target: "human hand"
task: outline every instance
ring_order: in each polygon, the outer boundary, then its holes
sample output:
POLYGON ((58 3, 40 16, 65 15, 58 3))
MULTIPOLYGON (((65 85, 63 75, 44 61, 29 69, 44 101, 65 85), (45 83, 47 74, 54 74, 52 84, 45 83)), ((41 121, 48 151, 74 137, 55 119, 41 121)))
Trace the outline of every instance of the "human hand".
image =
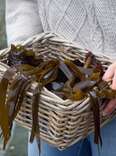
MULTIPOLYGON (((112 82, 110 87, 112 88, 110 89, 116 90, 116 62, 111 65, 109 67, 106 71, 103 77, 103 80, 107 82, 111 81, 112 82)), ((107 115, 113 112, 116 108, 116 99, 112 99, 107 105, 104 110, 103 113, 103 115, 107 115)))

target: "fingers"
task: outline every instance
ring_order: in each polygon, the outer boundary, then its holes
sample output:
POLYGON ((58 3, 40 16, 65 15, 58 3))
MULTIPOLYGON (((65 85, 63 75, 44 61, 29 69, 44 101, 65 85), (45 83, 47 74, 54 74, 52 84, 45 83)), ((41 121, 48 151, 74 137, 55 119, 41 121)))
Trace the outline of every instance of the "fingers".
POLYGON ((116 99, 112 99, 107 105, 104 110, 103 113, 104 116, 107 115, 111 114, 116 108, 116 99))
POLYGON ((115 67, 114 69, 113 65, 109 66, 109 67, 106 71, 103 77, 103 80, 107 82, 112 80, 112 79, 114 75, 115 67))
MULTIPOLYGON (((103 80, 107 82, 111 81, 112 83, 110 87, 112 88, 110 89, 116 90, 116 63, 114 63, 110 66, 109 67, 106 71, 103 77, 103 80)), ((107 105, 104 110, 103 113, 103 115, 107 115, 112 113, 116 108, 116 99, 112 99, 107 105)))
POLYGON ((116 90, 116 70, 115 70, 112 82, 111 87, 113 90, 116 90))
POLYGON ((110 87, 114 90, 116 90, 116 63, 115 63, 110 66, 109 67, 106 71, 103 77, 103 80, 107 82, 112 81, 112 83, 110 87))

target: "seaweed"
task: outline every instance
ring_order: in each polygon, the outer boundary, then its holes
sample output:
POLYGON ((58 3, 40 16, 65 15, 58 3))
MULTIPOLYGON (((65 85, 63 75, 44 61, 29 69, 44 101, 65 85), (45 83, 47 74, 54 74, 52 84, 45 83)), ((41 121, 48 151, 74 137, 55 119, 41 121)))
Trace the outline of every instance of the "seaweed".
POLYGON ((3 135, 4 140, 4 144, 3 149, 5 149, 5 147, 10 137, 10 130, 9 123, 8 108, 6 106, 7 90, 9 83, 9 82, 12 78, 14 74, 14 70, 12 69, 8 69, 4 74, 0 82, 0 126, 2 130, 2 132, 1 136, 3 135))

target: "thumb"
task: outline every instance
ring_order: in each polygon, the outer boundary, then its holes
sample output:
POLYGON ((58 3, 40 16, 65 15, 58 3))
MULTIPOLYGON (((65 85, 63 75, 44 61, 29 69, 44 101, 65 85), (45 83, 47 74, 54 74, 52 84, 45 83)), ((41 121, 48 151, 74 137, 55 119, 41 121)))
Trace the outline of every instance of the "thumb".
POLYGON ((112 64, 111 66, 108 67, 110 68, 108 68, 103 76, 103 80, 108 82, 108 81, 112 80, 112 79, 114 75, 115 69, 112 64))

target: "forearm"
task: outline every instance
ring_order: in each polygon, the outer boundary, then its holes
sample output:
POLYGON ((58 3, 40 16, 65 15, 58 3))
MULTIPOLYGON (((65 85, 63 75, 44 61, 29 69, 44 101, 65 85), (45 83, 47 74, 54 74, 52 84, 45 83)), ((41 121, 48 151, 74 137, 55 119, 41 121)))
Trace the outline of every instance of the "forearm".
POLYGON ((36 0, 6 0, 6 29, 8 45, 12 43, 17 43, 26 39, 38 33, 41 33, 43 31, 40 19, 37 8, 37 4, 36 0))

